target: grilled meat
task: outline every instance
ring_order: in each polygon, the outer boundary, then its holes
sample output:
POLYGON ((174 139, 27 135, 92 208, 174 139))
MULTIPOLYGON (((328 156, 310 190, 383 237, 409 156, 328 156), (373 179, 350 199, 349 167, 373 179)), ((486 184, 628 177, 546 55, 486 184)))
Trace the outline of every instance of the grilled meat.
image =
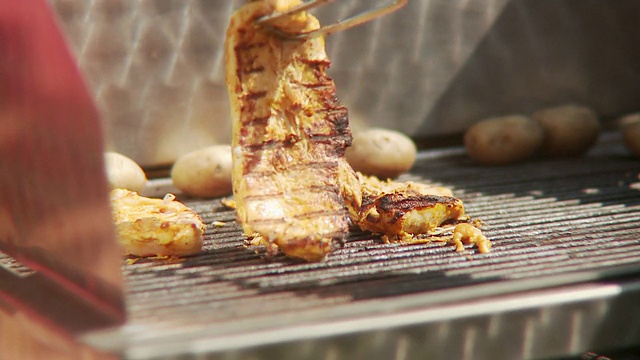
POLYGON ((358 179, 363 196, 370 199, 371 198, 390 193, 400 193, 406 196, 413 196, 432 195, 454 197, 451 189, 444 187, 417 183, 410 181, 402 182, 390 180, 383 181, 376 177, 372 176, 367 176, 357 172, 358 179))
MULTIPOLYGON (((330 63, 325 51, 322 36, 296 40, 284 40, 255 24, 256 20, 275 11, 281 12, 301 3, 300 0, 266 0, 248 2, 233 15, 228 29, 226 48, 227 82, 231 104, 233 127, 232 149, 233 169, 233 188, 238 218, 245 233, 254 236, 254 243, 266 243, 269 249, 278 248, 288 255, 311 261, 318 261, 331 251, 334 243, 343 241, 348 232, 350 222, 365 230, 384 235, 385 239, 400 240, 429 232, 447 221, 454 223, 467 220, 462 201, 453 197, 449 189, 412 183, 386 182, 354 172, 343 155, 351 140, 346 108, 339 103, 335 95, 335 85, 325 72, 330 63)), ((304 11, 278 19, 269 24, 286 33, 303 33, 318 29, 320 25, 317 19, 304 11)), ((457 242, 467 238, 461 233, 457 242)))
POLYGON ((385 241, 413 242, 424 242, 426 238, 415 238, 419 235, 431 233, 445 223, 456 223, 468 220, 462 201, 454 197, 450 189, 442 187, 409 182, 382 181, 375 177, 369 177, 358 174, 362 193, 362 204, 358 211, 357 225, 363 230, 383 234, 385 241))
POLYGON ((113 217, 119 242, 123 245, 125 254, 140 256, 182 256, 195 254, 201 251, 205 227, 200 218, 195 212, 183 204, 175 200, 175 195, 169 194, 163 199, 143 197, 134 192, 124 189, 113 189, 110 194, 110 199, 113 217))
MULTIPOLYGON (((324 40, 320 37, 299 41, 285 41, 256 27, 255 20, 259 17, 297 5, 301 1, 255 1, 248 3, 233 15, 228 31, 226 47, 227 80, 232 108, 233 126, 232 150, 233 166, 233 186, 239 219, 246 233, 258 233, 289 255, 311 261, 320 260, 329 252, 334 241, 341 241, 348 232, 348 212, 340 191, 339 164, 351 139, 346 110, 336 99, 334 82, 324 72, 330 63, 324 48, 324 40)), ((289 32, 305 32, 319 28, 319 22, 305 11, 285 18, 273 25, 289 32)))
POLYGON ((401 239, 415 235, 429 233, 448 220, 460 220, 466 218, 462 201, 453 197, 429 195, 413 196, 400 193, 390 193, 371 198, 365 198, 365 202, 359 212, 359 220, 358 225, 361 229, 395 238, 401 239))
POLYGON ((202 241, 205 227, 199 215, 185 205, 175 200, 174 194, 168 194, 162 199, 147 198, 127 189, 113 189, 110 194, 111 210, 119 242, 123 246, 125 254, 140 256, 182 256, 196 254, 202 250, 202 241))

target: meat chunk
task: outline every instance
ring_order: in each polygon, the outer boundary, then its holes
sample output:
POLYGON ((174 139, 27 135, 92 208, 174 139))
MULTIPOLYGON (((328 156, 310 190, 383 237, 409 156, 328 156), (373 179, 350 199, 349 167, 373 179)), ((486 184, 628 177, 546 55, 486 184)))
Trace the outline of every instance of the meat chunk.
POLYGON ((203 236, 205 227, 200 218, 195 212, 183 204, 175 200, 175 196, 169 194, 163 199, 158 199, 143 197, 134 192, 123 189, 113 189, 110 194, 112 213, 118 239, 123 246, 125 254, 140 256, 183 256, 196 254, 202 250, 203 236))
MULTIPOLYGON (((255 20, 276 10, 281 11, 301 3, 297 1, 258 1, 248 3, 234 14, 228 30, 226 47, 227 83, 231 98, 233 127, 232 147, 233 169, 233 187, 238 216, 246 233, 258 233, 289 255, 312 261, 320 260, 331 250, 333 242, 341 242, 348 232, 348 211, 340 193, 339 162, 352 139, 347 123, 347 110, 337 101, 334 84, 325 72, 330 63, 324 48, 324 40, 320 37, 297 41, 285 41, 257 27, 255 20)), ((319 28, 319 22, 305 11, 285 18, 271 26, 280 26, 288 32, 304 32, 319 28)))
POLYGON ((361 229, 398 238, 428 233, 434 230, 448 220, 459 220, 465 217, 464 207, 461 200, 451 197, 429 195, 419 196, 408 196, 398 193, 390 193, 376 197, 362 206, 358 225, 361 229))

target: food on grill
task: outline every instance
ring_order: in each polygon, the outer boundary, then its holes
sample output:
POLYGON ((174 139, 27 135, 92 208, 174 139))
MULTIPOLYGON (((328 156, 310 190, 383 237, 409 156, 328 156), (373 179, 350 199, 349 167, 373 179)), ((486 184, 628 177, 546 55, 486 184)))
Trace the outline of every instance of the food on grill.
MULTIPOLYGON (((298 0, 284 1, 250 1, 233 15, 227 32, 226 53, 227 84, 230 97, 233 124, 232 153, 233 164, 232 179, 237 215, 245 233, 252 238, 251 244, 266 244, 270 252, 276 247, 288 255, 311 261, 319 261, 347 236, 350 222, 366 230, 382 234, 390 239, 395 240, 431 231, 444 222, 466 221, 462 202, 445 189, 410 183, 386 182, 357 173, 347 162, 345 152, 352 139, 348 124, 347 109, 337 101, 334 82, 324 73, 330 63, 325 51, 322 36, 286 41, 270 31, 264 31, 256 25, 256 19, 276 11, 284 11, 302 3, 298 0)), ((318 20, 304 11, 272 21, 269 25, 286 33, 305 33, 319 28, 318 20)))
POLYGON ((543 142, 544 134, 543 128, 537 123, 528 117, 521 115, 511 115, 507 116, 491 118, 480 121, 469 128, 466 132, 464 138, 464 144, 469 157, 480 163, 490 165, 502 165, 522 161, 530 157, 539 149, 543 142))
POLYGON ((139 165, 133 160, 121 154, 114 152, 106 152, 104 155, 105 167, 108 183, 111 189, 122 188, 133 191, 140 192, 145 188, 147 181, 146 175, 139 165))
POLYGON ((201 251, 205 227, 200 218, 195 212, 176 200, 174 195, 168 194, 162 199, 149 198, 140 196, 136 193, 125 189, 113 189, 110 194, 113 220, 115 224, 118 240, 123 245, 125 254, 140 256, 183 256, 195 254, 201 251))
POLYGON ((379 128, 375 128, 354 134, 352 144, 346 151, 346 158, 349 163, 355 170, 368 175, 374 175, 383 178, 394 178, 408 171, 413 165, 415 161, 417 152, 416 146, 412 140, 407 136, 397 131, 379 128))
POLYGON ((171 176, 174 185, 185 194, 200 197, 214 197, 223 196, 231 193, 232 189, 231 182, 231 173, 232 165, 230 145, 216 145, 191 152, 179 158, 172 167, 171 176))
MULTIPOLYGON (((340 192, 338 164, 351 140, 346 109, 337 102, 333 81, 324 73, 330 62, 325 52, 323 37, 316 37, 299 41, 286 41, 256 27, 255 20, 274 11, 283 11, 301 2, 254 1, 246 4, 235 13, 231 20, 227 34, 226 51, 227 81, 232 109, 233 131, 232 145, 233 169, 233 189, 239 220, 247 234, 258 232, 289 255, 313 261, 322 259, 330 250, 334 241, 341 241, 348 232, 348 213, 340 192)), ((318 20, 304 11, 281 19, 269 25, 289 33, 305 32, 319 28, 318 20)))
POLYGON ((544 129, 545 134, 542 148, 541 148, 543 155, 551 157, 572 157, 584 154, 596 141, 601 131, 601 126, 597 115, 590 109, 586 107, 570 104, 541 110, 532 114, 532 119, 538 122, 544 129))
MULTIPOLYGON (((387 242, 404 242, 408 243, 427 242, 432 240, 427 235, 447 224, 453 225, 470 220, 464 210, 464 206, 461 200, 454 197, 450 189, 442 187, 409 182, 382 181, 375 177, 369 177, 358 174, 362 192, 362 203, 358 210, 356 223, 361 229, 383 235, 383 240, 387 242)), ((481 234, 480 230, 476 230, 481 234)))
POLYGON ((621 130, 623 135, 624 141, 627 147, 632 154, 640 159, 640 112, 635 114, 631 114, 623 117, 620 121, 621 130))
POLYGON ((490 252, 492 244, 483 234, 479 229, 477 225, 473 225, 469 223, 460 223, 454 228, 452 240, 456 246, 456 251, 464 251, 464 244, 475 244, 478 248, 481 253, 485 253, 490 252))
POLYGON ((460 220, 465 215, 462 201, 453 197, 437 196, 433 195, 409 196, 402 193, 390 193, 371 198, 366 198, 360 211, 359 228, 400 240, 431 232, 448 220, 460 220))
POLYGON ((236 203, 234 199, 228 198, 222 198, 221 200, 221 204, 226 207, 230 209, 236 209, 236 203))
POLYGON ((452 190, 446 187, 416 183, 411 181, 401 182, 389 180, 381 180, 374 176, 368 176, 358 173, 356 175, 358 179, 360 188, 364 197, 373 197, 395 192, 399 192, 409 196, 422 195, 453 196, 452 190))

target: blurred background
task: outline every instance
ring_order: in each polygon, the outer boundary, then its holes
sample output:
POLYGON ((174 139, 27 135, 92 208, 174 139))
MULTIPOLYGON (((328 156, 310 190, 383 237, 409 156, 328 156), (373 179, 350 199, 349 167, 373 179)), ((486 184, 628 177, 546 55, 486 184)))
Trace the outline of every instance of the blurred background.
MULTIPOLYGON (((423 146, 438 143, 438 139, 458 136, 471 124, 488 116, 531 112, 542 107, 574 102, 590 106, 605 120, 640 109, 640 28, 637 21, 640 5, 638 0, 412 0, 396 13, 363 26, 328 36, 327 50, 333 62, 329 75, 334 77, 340 99, 350 110, 353 131, 372 126, 381 126, 406 132, 423 146)), ((50 0, 97 101, 103 120, 109 149, 123 153, 147 168, 170 164, 182 154, 213 144, 230 142, 231 129, 224 75, 223 47, 226 27, 231 13, 245 1, 239 0, 50 0)), ((375 3, 352 0, 340 0, 315 12, 324 21, 336 21, 375 3)))

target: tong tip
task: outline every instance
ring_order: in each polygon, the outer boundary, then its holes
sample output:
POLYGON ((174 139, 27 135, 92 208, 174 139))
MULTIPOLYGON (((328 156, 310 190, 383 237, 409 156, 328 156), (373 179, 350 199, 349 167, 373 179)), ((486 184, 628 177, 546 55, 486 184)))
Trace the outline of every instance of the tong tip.
POLYGON ((387 5, 375 8, 356 14, 345 19, 339 20, 335 23, 328 25, 312 31, 300 33, 290 33, 284 32, 271 25, 273 23, 285 17, 330 3, 336 0, 312 0, 304 2, 285 11, 273 13, 256 19, 256 24, 264 27, 275 34, 285 39, 292 40, 301 40, 324 35, 341 31, 360 25, 391 13, 406 5, 409 0, 395 0, 391 3, 387 5))

